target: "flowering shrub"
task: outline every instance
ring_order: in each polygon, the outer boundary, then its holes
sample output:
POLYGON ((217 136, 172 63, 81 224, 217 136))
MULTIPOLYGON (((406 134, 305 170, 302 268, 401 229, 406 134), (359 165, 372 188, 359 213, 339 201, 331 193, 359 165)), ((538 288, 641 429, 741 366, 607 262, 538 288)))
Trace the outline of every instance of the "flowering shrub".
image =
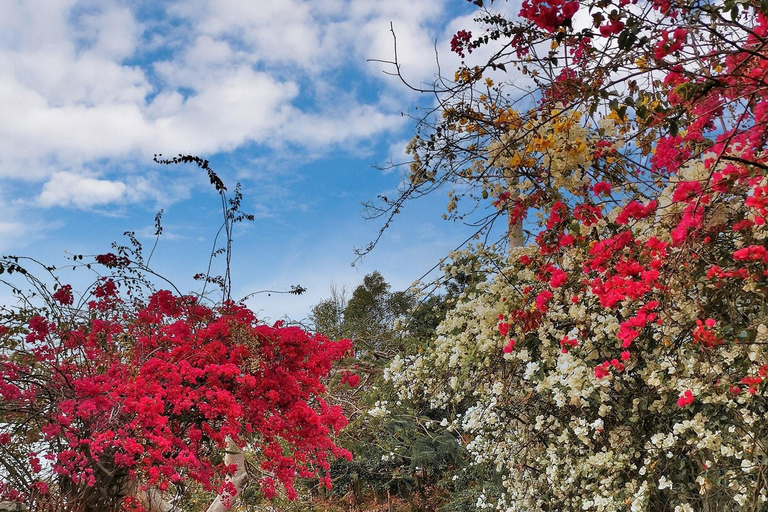
MULTIPOLYGON (((632 351, 622 350, 621 332, 628 319, 637 318, 629 301, 607 309, 583 282, 552 290, 553 297, 545 314, 535 306, 536 290, 550 285, 536 276, 535 265, 519 263, 522 255, 538 260, 534 247, 516 249, 501 273, 464 298, 441 325, 435 342, 421 354, 394 360, 386 375, 399 389, 401 400, 428 399, 435 411, 455 410, 468 403, 467 412, 446 418, 474 455, 476 463, 491 463, 504 477, 506 492, 493 506, 506 510, 542 510, 555 501, 565 510, 688 510, 701 510, 705 504, 713 509, 761 509, 768 498, 762 477, 767 470, 764 448, 768 438, 764 420, 768 407, 763 394, 768 358, 763 346, 768 339, 764 290, 740 294, 745 302, 760 306, 739 319, 729 318, 717 344, 706 346, 694 337, 707 284, 699 295, 692 294, 707 278, 690 276, 674 281, 661 293, 669 305, 633 339, 632 351), (541 320, 526 323, 518 318, 535 313, 541 320), (508 331, 499 329, 499 317, 510 321, 508 331), (733 333, 742 328, 752 332, 733 333)), ((578 250, 561 254, 565 268, 574 273, 583 272, 578 250)), ((484 252, 482 257, 491 269, 504 259, 484 252)))
MULTIPOLYGON (((448 205, 448 216, 465 217, 459 201, 467 198, 509 219, 508 253, 492 246, 475 249, 474 256, 493 277, 463 297, 448 315, 429 348, 394 361, 386 374, 404 399, 427 398, 436 412, 462 404, 466 411, 446 419, 479 463, 493 463, 505 483, 503 495, 477 499, 476 507, 526 511, 543 510, 764 510, 768 505, 768 438, 765 381, 768 371, 768 252, 766 248, 767 121, 768 23, 762 4, 641 1, 524 2, 517 22, 483 9, 478 17, 488 34, 464 44, 466 48, 502 42, 488 62, 458 70, 453 86, 441 92, 441 119, 432 120, 430 139, 416 137, 409 146, 412 178, 393 205, 451 182, 458 185, 448 205), (534 96, 517 100, 492 71, 515 69, 534 84, 534 96), (581 26, 576 22, 581 12, 591 15, 581 26)), ((459 265, 447 266, 447 273, 468 271, 459 265)))
MULTIPOLYGON (((267 499, 276 495, 278 483, 289 498, 295 497, 293 483, 297 477, 316 477, 329 486, 329 456, 350 457, 348 452, 335 446, 332 437, 348 423, 340 408, 326 405, 323 381, 336 361, 352 348, 348 340, 334 342, 294 327, 260 325, 249 308, 230 301, 215 307, 204 306, 195 296, 179 296, 164 290, 154 292, 146 303, 124 303, 113 280, 105 277, 95 288, 84 312, 74 308, 72 287, 59 287, 47 306, 25 311, 5 311, 0 323, 0 499, 24 500, 41 509, 55 502, 65 510, 104 510, 143 507, 136 498, 142 493, 163 494, 173 488, 180 492, 194 482, 220 493, 228 507, 239 491, 227 477, 244 468, 222 463, 221 452, 246 447, 255 462, 253 483, 267 499)), ((102 258, 104 266, 114 264, 114 258, 102 258)))
MULTIPOLYGON (((494 505, 508 510, 541 510, 554 501, 569 510, 638 510, 695 509, 760 509, 768 498, 762 475, 768 470, 764 456, 768 433, 764 420, 768 405, 763 395, 768 356, 763 347, 768 338, 764 288, 750 292, 738 291, 743 301, 755 308, 739 317, 724 318, 727 310, 719 307, 723 297, 703 274, 679 276, 657 295, 668 301, 659 318, 643 326, 632 340, 631 352, 622 348, 622 329, 637 316, 628 300, 612 308, 603 307, 598 296, 583 282, 552 290, 553 298, 544 314, 535 305, 536 290, 551 286, 536 275, 534 264, 521 264, 521 255, 540 260, 534 248, 516 249, 501 273, 462 300, 438 329, 438 337, 425 353, 395 360, 386 375, 400 390, 401 400, 429 399, 434 411, 456 410, 469 403, 467 411, 450 418, 452 429, 464 438, 477 463, 491 463, 505 477, 506 493, 494 505), (696 332, 707 326, 696 322, 708 293, 713 300, 703 310, 718 309, 723 323, 716 342, 709 344, 696 340, 696 332), (541 318, 536 323, 519 320, 532 312, 541 318)), ((583 273, 583 253, 572 249, 561 254, 565 269, 576 274, 583 273)), ((504 264, 486 253, 481 257, 497 265, 504 264)))

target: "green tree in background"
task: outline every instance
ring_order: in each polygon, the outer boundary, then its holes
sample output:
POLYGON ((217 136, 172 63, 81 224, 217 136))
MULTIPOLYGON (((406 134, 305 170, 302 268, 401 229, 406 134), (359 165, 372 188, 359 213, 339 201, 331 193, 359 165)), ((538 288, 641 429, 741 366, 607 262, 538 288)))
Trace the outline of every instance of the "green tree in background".
MULTIPOLYGON (((471 288, 479 278, 470 274, 457 275, 446 284, 447 293, 423 296, 413 291, 393 291, 380 272, 372 272, 350 294, 344 289, 332 288, 331 296, 313 307, 311 318, 315 332, 353 340, 356 356, 346 362, 347 370, 359 376, 359 384, 351 388, 343 375, 332 393, 352 422, 339 439, 340 444, 354 453, 353 461, 337 461, 332 466, 333 490, 327 504, 346 510, 469 510, 475 499, 473 492, 467 492, 478 479, 493 480, 493 474, 480 467, 471 467, 457 435, 442 423, 426 401, 401 401, 386 377, 385 370, 395 358, 420 352, 434 335, 435 330, 458 295, 471 288)), ((457 411, 441 411, 452 416, 457 411)))

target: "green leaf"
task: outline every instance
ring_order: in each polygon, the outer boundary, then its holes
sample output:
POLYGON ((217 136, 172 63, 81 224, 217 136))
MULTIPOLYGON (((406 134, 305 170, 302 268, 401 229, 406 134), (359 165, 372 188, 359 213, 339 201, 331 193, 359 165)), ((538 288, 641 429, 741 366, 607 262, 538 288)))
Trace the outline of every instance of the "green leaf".
POLYGON ((669 120, 668 126, 669 124, 669 129, 670 135, 675 136, 678 134, 679 128, 678 124, 678 120, 676 119, 677 118, 669 120))
POLYGON ((634 44, 637 40, 637 36, 631 30, 625 30, 620 33, 618 40, 619 49, 626 51, 630 50, 634 44))

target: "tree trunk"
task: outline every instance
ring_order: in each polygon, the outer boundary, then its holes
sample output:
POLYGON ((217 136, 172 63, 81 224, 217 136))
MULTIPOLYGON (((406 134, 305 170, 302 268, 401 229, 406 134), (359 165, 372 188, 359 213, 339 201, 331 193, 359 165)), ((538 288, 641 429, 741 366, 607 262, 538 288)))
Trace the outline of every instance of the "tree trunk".
MULTIPOLYGON (((234 494, 224 493, 219 494, 205 512, 227 512, 234 506, 242 491, 247 479, 247 473, 245 465, 245 457, 242 451, 231 438, 227 437, 226 453, 223 462, 228 466, 233 464, 237 466, 235 473, 226 477, 225 483, 231 483, 235 490, 234 494)), ((126 489, 126 494, 134 496, 148 512, 173 512, 177 508, 164 500, 160 491, 153 488, 142 490, 136 481, 129 483, 126 489)))
POLYGON ((524 246, 524 236, 522 222, 519 222, 512 224, 512 209, 508 209, 508 217, 510 222, 508 236, 509 247, 510 251, 515 248, 524 246))
POLYGON ((170 512, 174 510, 174 506, 164 500, 161 493, 158 490, 151 488, 145 491, 139 490, 136 492, 135 496, 140 502, 147 512, 170 512))
POLYGON ((227 442, 226 453, 224 459, 226 465, 236 464, 237 468, 235 473, 226 477, 225 483, 231 483, 235 490, 234 494, 223 493, 218 495, 214 501, 208 508, 206 512, 226 512, 233 506, 240 495, 247 480, 247 473, 245 465, 245 458, 243 452, 234 442, 230 437, 227 437, 227 442))

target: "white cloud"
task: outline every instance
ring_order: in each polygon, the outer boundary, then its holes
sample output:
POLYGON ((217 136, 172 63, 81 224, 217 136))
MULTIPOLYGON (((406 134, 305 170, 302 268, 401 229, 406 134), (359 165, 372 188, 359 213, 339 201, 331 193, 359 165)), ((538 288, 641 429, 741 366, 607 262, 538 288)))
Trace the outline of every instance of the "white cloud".
POLYGON ((151 154, 189 152, 208 155, 235 150, 250 144, 282 151, 298 147, 304 158, 338 148, 359 151, 382 134, 398 132, 407 120, 399 115, 403 100, 391 92, 363 98, 360 90, 370 87, 371 76, 400 88, 396 81, 379 73, 382 66, 365 63, 366 58, 388 58, 393 50, 389 22, 394 22, 404 71, 418 81, 434 75, 434 44, 436 20, 444 16, 445 0, 391 0, 387 2, 363 2, 347 0, 285 0, 251 3, 233 0, 176 0, 158 4, 167 14, 151 19, 138 19, 139 5, 120 0, 10 0, 0 3, 0 110, 0 177, 46 183, 37 198, 37 204, 87 208, 115 201, 159 200, 148 185, 116 167, 136 168, 135 161, 147 162, 151 154), (351 77, 363 70, 369 74, 350 84, 351 77), (104 179, 105 161, 115 181, 104 179))
POLYGON ((127 58, 134 54, 138 43, 142 28, 129 9, 125 7, 116 6, 105 10, 84 14, 78 21, 75 28, 81 43, 87 45, 90 51, 97 55, 116 60, 127 58))
POLYGON ((92 178, 85 178, 71 172, 55 172, 44 186, 42 192, 37 199, 40 204, 47 207, 60 206, 91 207, 121 200, 125 195, 128 188, 125 183, 118 181, 101 180, 92 178))
POLYGON ((403 125, 403 118, 397 114, 389 114, 379 111, 375 106, 354 104, 350 105, 339 104, 337 108, 340 112, 328 112, 327 115, 296 112, 295 123, 282 125, 280 134, 284 140, 299 143, 303 142, 311 147, 327 146, 357 139, 368 139, 379 133, 393 130, 403 125))
POLYGON ((179 176, 175 176, 168 173, 161 173, 155 169, 138 174, 127 175, 124 182, 127 186, 124 199, 129 203, 135 203, 148 200, 154 203, 153 210, 167 207, 190 196, 191 190, 197 183, 204 183, 208 178, 203 178, 204 174, 200 173, 198 179, 190 179, 189 173, 183 173, 179 176))
POLYGON ((285 0, 278 2, 244 2, 237 0, 212 0, 207 3, 206 11, 198 11, 199 29, 205 33, 218 37, 226 37, 235 34, 259 60, 284 66, 287 61, 306 67, 319 66, 324 54, 323 25, 318 20, 310 2, 298 0, 285 0))
POLYGON ((147 123, 149 140, 143 141, 144 147, 152 145, 162 151, 173 152, 175 148, 188 147, 199 153, 231 150, 249 141, 262 141, 269 144, 271 133, 287 120, 285 115, 291 111, 290 102, 299 93, 296 84, 279 82, 267 73, 255 71, 248 67, 239 67, 209 84, 205 84, 196 95, 191 96, 178 106, 176 111, 147 123))
POLYGON ((78 0, 5 0, 0 5, 0 44, 4 47, 16 49, 30 49, 55 48, 66 42, 69 36, 68 19, 69 13, 78 0))
MULTIPOLYGON (((12 237, 14 238, 19 237, 24 233, 25 229, 25 225, 20 222, 16 222, 12 221, 2 220, 0 223, 0 240, 4 241, 12 237)), ((2 248, 4 244, 0 246, 2 248)))
POLYGON ((43 237, 46 231, 60 226, 58 219, 44 219, 35 212, 25 212, 19 201, 10 199, 18 193, 14 184, 0 181, 0 211, 2 215, 0 222, 0 254, 9 251, 16 252, 43 237))
POLYGON ((413 158, 412 156, 406 153, 406 149, 411 139, 403 139, 394 142, 389 145, 388 160, 380 165, 385 173, 389 173, 398 170, 403 174, 407 173, 409 170, 409 165, 413 158))

